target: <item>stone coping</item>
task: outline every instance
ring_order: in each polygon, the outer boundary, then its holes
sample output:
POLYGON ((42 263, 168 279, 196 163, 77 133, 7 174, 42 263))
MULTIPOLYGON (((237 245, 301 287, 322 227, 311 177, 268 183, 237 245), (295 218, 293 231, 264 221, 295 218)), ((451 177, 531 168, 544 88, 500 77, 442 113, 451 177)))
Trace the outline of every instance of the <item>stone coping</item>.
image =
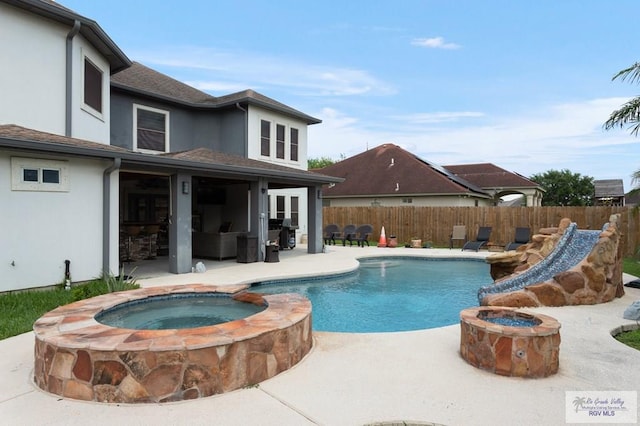
POLYGON ((480 330, 485 330, 490 333, 500 334, 506 336, 516 336, 520 337, 535 336, 550 336, 558 333, 561 325, 555 318, 539 313, 532 314, 521 310, 517 308, 507 307, 492 307, 483 306, 464 309, 460 313, 461 322, 467 323, 480 330), (528 327, 519 327, 502 325, 483 320, 481 317, 487 313, 497 316, 514 317, 530 320, 539 320, 539 324, 528 327))
POLYGON ((151 351, 190 350, 228 344, 253 338, 270 331, 285 329, 309 316, 311 312, 311 302, 299 294, 260 295, 255 293, 242 293, 249 285, 220 286, 200 284, 189 284, 147 288, 111 293, 83 300, 59 307, 45 314, 34 323, 33 329, 36 339, 60 347, 98 351, 151 351), (269 305, 265 310, 251 316, 225 323, 201 327, 185 329, 151 330, 138 330, 112 327, 98 322, 94 318, 100 312, 123 303, 155 296, 190 293, 212 293, 239 294, 233 298, 252 303, 269 305))

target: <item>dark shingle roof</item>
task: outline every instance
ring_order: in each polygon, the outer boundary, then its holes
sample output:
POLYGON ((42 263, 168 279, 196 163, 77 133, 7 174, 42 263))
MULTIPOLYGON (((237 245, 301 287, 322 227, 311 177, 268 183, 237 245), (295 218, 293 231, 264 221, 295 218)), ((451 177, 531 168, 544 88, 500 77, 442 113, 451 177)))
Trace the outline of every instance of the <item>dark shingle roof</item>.
POLYGON ((621 197, 625 195, 624 191, 624 187, 622 179, 612 179, 608 180, 594 180, 594 192, 596 198, 613 197, 621 197))
POLYGON ((385 144, 318 170, 327 175, 345 178, 344 182, 323 190, 323 194, 328 197, 335 196, 380 196, 417 195, 456 195, 471 194, 482 197, 490 197, 487 193, 474 185, 452 175, 438 166, 422 160, 412 154, 393 144, 385 144))
POLYGON ((212 104, 216 102, 216 98, 190 86, 134 61, 130 67, 112 76, 111 79, 112 86, 131 89, 152 96, 156 96, 167 100, 171 100, 189 104, 212 104))
POLYGON ((476 164, 456 165, 443 166, 457 176, 469 181, 482 188, 511 188, 534 187, 538 187, 538 184, 516 173, 510 172, 491 163, 480 163, 476 164))
POLYGON ((286 105, 252 90, 247 90, 219 97, 215 97, 143 65, 137 62, 133 62, 130 68, 124 70, 112 76, 111 81, 112 87, 123 90, 130 91, 157 98, 164 101, 174 102, 196 108, 222 108, 233 107, 237 104, 251 104, 280 112, 303 120, 308 124, 317 124, 322 120, 312 117, 286 105))
POLYGON ((34 130, 10 124, 11 125, 0 125, 0 147, 77 156, 112 159, 121 158, 123 163, 150 166, 165 169, 182 169, 197 173, 221 172, 230 173, 241 179, 250 176, 268 176, 270 182, 285 182, 289 185, 293 186, 302 182, 320 184, 332 182, 340 182, 335 177, 246 158, 212 151, 206 148, 201 148, 188 151, 158 155, 134 152, 118 147, 34 130))
MULTIPOLYGON (((115 146, 98 143, 80 139, 62 136, 55 134, 44 132, 26 128, 12 124, 0 125, 0 139, 13 140, 29 142, 38 142, 71 147, 100 150, 108 152, 122 153, 129 152, 128 150, 115 146)), ((0 140, 0 147, 2 145, 0 140)), ((51 148, 55 149, 55 146, 51 148)))
POLYGON ((285 166, 247 158, 240 156, 218 152, 205 148, 197 148, 192 150, 170 153, 161 154, 162 157, 180 159, 204 163, 223 165, 248 167, 269 170, 287 172, 299 172, 304 174, 313 173, 313 175, 320 177, 325 175, 318 173, 295 169, 285 166))

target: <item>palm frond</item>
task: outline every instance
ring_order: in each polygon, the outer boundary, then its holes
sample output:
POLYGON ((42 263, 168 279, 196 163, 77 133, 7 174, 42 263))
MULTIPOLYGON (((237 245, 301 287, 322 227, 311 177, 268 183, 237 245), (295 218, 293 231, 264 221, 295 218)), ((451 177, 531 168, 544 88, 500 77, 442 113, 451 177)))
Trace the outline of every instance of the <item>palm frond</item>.
POLYGON ((629 78, 630 83, 635 83, 640 82, 640 62, 636 62, 635 64, 625 69, 618 72, 611 80, 615 80, 619 78, 623 81, 629 78))
POLYGON ((618 109, 612 112, 608 120, 604 124, 605 131, 617 127, 623 128, 630 125, 631 133, 632 134, 637 136, 640 129, 640 97, 636 97, 627 102, 618 109))

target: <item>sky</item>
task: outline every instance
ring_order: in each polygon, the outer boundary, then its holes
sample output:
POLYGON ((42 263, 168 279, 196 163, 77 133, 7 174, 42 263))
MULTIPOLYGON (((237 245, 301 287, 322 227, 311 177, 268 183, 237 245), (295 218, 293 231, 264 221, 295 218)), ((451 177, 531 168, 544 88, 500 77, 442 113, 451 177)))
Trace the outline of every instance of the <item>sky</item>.
POLYGON ((640 139, 625 129, 603 130, 603 124, 612 112, 640 92, 640 85, 612 79, 615 74, 639 61, 637 20, 640 10, 639 0, 437 0, 357 0, 343 1, 246 0, 242 1, 202 0, 165 1, 153 0, 60 0, 59 3, 97 22, 129 58, 215 96, 251 89, 323 121, 309 127, 308 157, 339 160, 386 143, 394 143, 425 160, 440 165, 490 163, 527 177, 551 170, 566 170, 596 179, 623 179, 626 192, 633 188, 631 174, 640 169, 640 139))

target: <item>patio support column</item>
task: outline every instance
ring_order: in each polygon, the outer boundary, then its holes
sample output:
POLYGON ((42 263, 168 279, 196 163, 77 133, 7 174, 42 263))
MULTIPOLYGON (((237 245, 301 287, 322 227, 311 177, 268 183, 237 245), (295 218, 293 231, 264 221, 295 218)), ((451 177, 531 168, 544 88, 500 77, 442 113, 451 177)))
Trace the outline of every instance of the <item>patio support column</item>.
POLYGON ((169 272, 178 274, 191 272, 192 264, 192 212, 191 205, 192 182, 191 175, 179 173, 171 176, 170 181, 170 197, 171 203, 169 221, 169 272))
POLYGON ((260 177, 257 182, 250 182, 250 205, 251 211, 249 212, 250 218, 250 235, 257 236, 258 244, 258 261, 264 261, 265 257, 265 246, 268 233, 268 181, 260 177))
POLYGON ((307 187, 308 219, 308 253, 321 253, 323 244, 322 233, 322 197, 321 186, 314 186, 312 187, 307 187))

